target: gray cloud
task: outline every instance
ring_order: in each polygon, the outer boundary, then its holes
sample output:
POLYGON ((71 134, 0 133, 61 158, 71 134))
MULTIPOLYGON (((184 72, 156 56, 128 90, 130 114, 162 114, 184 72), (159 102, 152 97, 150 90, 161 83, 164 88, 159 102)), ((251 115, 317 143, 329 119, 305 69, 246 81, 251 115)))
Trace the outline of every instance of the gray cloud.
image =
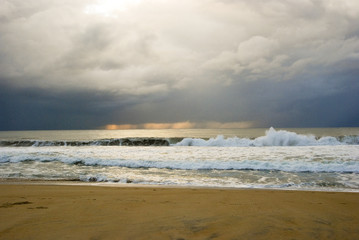
MULTIPOLYGON (((284 82, 272 82, 261 80, 221 87, 213 86, 203 91, 197 88, 197 91, 177 90, 168 95, 143 97, 121 96, 104 92, 50 91, 45 92, 41 89, 16 89, 6 86, 1 86, 0 95, 1 108, 0 113, 0 125, 2 130, 13 129, 86 129, 113 124, 139 124, 147 122, 156 122, 160 123, 189 121, 198 123, 210 121, 223 122, 253 122, 259 126, 303 127, 356 126, 359 120, 359 112, 356 105, 359 100, 359 84, 356 78, 349 75, 340 81, 336 77, 344 77, 341 73, 339 76, 331 76, 324 80, 320 80, 321 84, 313 85, 300 79, 284 82), (328 89, 323 89, 324 85, 328 89)), ((353 72, 355 76, 359 73, 353 72)))
POLYGON ((1 129, 64 128, 93 128, 110 124, 143 123, 147 122, 212 121, 226 122, 253 121, 259 126, 275 125, 288 126, 357 126, 357 113, 352 107, 352 101, 357 100, 357 68, 359 61, 359 4, 355 0, 333 1, 276 1, 234 1, 230 0, 172 1, 148 0, 119 2, 90 0, 74 1, 33 1, 2 0, 0 10, 0 41, 1 129), (22 117, 26 115, 33 116, 36 120, 22 117))

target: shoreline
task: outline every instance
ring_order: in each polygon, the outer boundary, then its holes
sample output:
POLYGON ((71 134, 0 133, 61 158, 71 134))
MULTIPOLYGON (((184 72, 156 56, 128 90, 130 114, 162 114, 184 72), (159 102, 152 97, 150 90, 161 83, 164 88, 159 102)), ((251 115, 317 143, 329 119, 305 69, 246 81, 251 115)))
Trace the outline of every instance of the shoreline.
POLYGON ((149 185, 143 186, 124 184, 120 186, 86 185, 75 184, 65 185, 59 184, 19 182, 6 183, 0 182, 0 239, 136 239, 299 239, 359 239, 359 194, 350 192, 288 191, 255 189, 179 188, 157 186, 149 185))
POLYGON ((181 189, 203 189, 226 190, 242 190, 273 191, 292 191, 305 192, 344 193, 359 193, 359 189, 345 189, 341 188, 337 189, 328 188, 316 189, 306 188, 308 189, 300 188, 269 188, 231 187, 210 186, 172 185, 146 184, 129 183, 111 182, 89 182, 81 181, 76 179, 72 180, 62 180, 64 179, 56 180, 28 179, 24 179, 0 178, 0 185, 15 185, 19 184, 30 185, 46 185, 53 186, 51 185, 76 186, 84 186, 103 187, 126 188, 158 188, 181 189))

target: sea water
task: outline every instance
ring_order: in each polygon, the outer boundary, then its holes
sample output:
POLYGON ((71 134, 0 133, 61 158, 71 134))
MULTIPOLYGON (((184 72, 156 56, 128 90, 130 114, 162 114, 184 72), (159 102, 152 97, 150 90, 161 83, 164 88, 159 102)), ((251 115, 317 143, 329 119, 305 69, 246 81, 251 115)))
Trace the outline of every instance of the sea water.
POLYGON ((326 191, 359 191, 359 128, 271 129, 181 129, 159 130, 98 130, 76 131, 17 131, 0 132, 0 179, 49 180, 76 181, 118 184, 137 184, 181 186, 249 188, 313 190, 326 191))

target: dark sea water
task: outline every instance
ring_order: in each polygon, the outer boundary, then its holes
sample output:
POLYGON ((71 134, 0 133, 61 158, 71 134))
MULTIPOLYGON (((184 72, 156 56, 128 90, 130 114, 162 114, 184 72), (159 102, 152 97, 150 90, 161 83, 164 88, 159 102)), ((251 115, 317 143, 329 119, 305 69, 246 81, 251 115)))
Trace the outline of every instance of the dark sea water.
POLYGON ((287 189, 330 191, 359 191, 359 128, 319 128, 276 129, 181 129, 159 130, 97 130, 75 131, 18 131, 0 132, 0 179, 50 180, 79 181, 113 184, 146 184, 178 186, 192 186, 246 188, 287 189))

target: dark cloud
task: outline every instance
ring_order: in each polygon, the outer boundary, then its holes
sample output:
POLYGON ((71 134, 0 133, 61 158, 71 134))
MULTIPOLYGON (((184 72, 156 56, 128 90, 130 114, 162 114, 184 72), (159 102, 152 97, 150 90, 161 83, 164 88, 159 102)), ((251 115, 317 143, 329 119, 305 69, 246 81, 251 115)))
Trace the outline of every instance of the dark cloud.
POLYGON ((302 127, 319 126, 357 126, 359 113, 353 105, 358 100, 359 28, 359 4, 355 0, 331 1, 244 1, 221 0, 185 1, 106 0, 56 1, 30 0, 26 1, 3 0, 0 10, 0 129, 81 129, 96 128, 111 124, 140 124, 148 122, 252 122, 255 126, 302 127))
POLYGON ((124 97, 114 96, 112 93, 67 91, 46 90, 33 88, 20 89, 2 85, 0 89, 0 130, 20 130, 43 129, 93 129, 111 122, 118 120, 118 112, 127 107, 130 107, 133 103, 130 97, 124 97))
POLYGON ((200 88, 191 91, 179 90, 167 95, 141 97, 121 96, 105 92, 47 91, 40 89, 18 89, 7 86, 1 86, 0 95, 0 122, 1 130, 46 129, 90 129, 102 127, 108 124, 140 124, 148 122, 156 122, 160 123, 185 121, 198 122, 214 121, 219 122, 255 122, 256 126, 267 127, 271 126, 286 127, 332 127, 357 126, 359 119, 359 111, 356 106, 359 101, 359 84, 356 77, 358 72, 347 75, 344 80, 338 81, 337 77, 343 77, 343 75, 333 76, 323 79, 316 79, 321 83, 314 85, 306 79, 298 79, 294 81, 282 82, 254 81, 219 88, 213 85, 202 92, 200 88))

